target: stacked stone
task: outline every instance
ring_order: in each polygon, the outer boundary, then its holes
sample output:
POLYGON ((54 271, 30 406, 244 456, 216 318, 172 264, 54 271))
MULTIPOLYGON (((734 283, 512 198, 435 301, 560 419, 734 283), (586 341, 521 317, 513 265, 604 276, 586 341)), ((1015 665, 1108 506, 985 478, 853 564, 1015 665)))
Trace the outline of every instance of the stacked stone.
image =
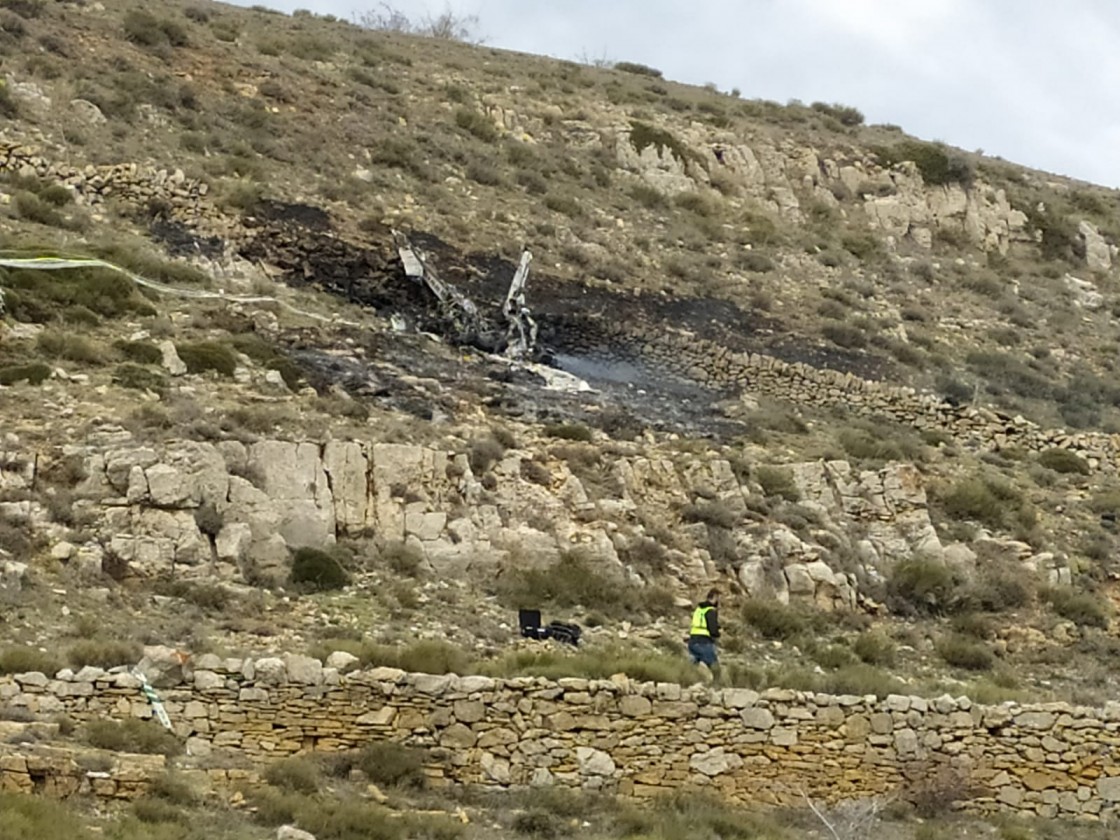
MULTIPOLYGON (((633 682, 621 676, 607 680, 433 676, 383 668, 345 674, 306 656, 231 661, 203 655, 164 691, 167 710, 190 755, 203 755, 215 748, 234 750, 258 764, 310 750, 338 751, 386 739, 430 749, 432 782, 490 786, 553 785, 600 789, 643 798, 689 786, 709 787, 732 802, 795 804, 803 793, 826 800, 886 795, 941 779, 970 796, 966 806, 980 812, 1004 810, 1041 815, 1095 818, 1120 815, 1120 765, 1111 751, 1120 743, 1120 703, 1096 710, 1060 704, 980 707, 963 698, 836 696, 782 690, 754 691, 633 682)), ((64 712, 78 720, 151 715, 134 679, 125 673, 85 669, 77 674, 26 674, 0 678, 0 699, 33 712, 64 712)), ((24 755, 0 765, 18 787, 32 773, 24 755)), ((352 664, 344 654, 335 655, 334 665, 352 664)))
POLYGON ((133 799, 145 793, 153 780, 166 770, 165 756, 117 754, 106 760, 106 754, 92 750, 80 750, 45 744, 25 744, 11 745, 3 742, 0 746, 0 790, 37 794, 55 798, 65 798, 76 795, 89 795, 110 799, 133 799), (92 766, 105 766, 104 770, 88 770, 92 766))
POLYGON ((622 347, 632 343, 642 361, 664 369, 670 376, 717 390, 744 390, 794 403, 818 405, 843 405, 869 415, 885 416, 911 427, 945 432, 963 444, 987 450, 1017 447, 1036 453, 1056 448, 1065 449, 1083 458, 1091 470, 1115 471, 1120 463, 1116 436, 1100 433, 1072 433, 1042 428, 1019 416, 1011 417, 983 408, 953 405, 935 396, 855 376, 851 373, 813 367, 801 362, 789 363, 761 353, 737 353, 715 343, 694 337, 658 332, 638 326, 633 334, 618 330, 613 339, 622 347))
POLYGON ((78 167, 54 162, 40 155, 34 148, 18 144, 0 142, 0 171, 12 171, 24 176, 33 176, 57 182, 71 188, 79 199, 90 205, 96 205, 111 197, 117 197, 139 204, 165 200, 172 208, 196 213, 200 200, 209 194, 209 186, 204 182, 189 178, 179 169, 173 170, 139 165, 135 163, 78 167))

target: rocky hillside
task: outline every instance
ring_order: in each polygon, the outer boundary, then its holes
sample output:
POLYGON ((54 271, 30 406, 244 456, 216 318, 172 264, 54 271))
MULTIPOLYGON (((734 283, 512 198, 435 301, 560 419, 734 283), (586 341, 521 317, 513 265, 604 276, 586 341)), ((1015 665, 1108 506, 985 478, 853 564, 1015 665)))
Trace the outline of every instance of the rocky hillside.
POLYGON ((137 662, 145 644, 223 656, 348 652, 366 664, 443 671, 693 680, 680 646, 690 604, 712 584, 725 589, 726 675, 736 685, 884 695, 893 692, 1101 704, 1116 692, 1106 660, 1117 648, 1114 619, 1119 393, 1112 381, 1120 308, 1117 193, 908 137, 896 126, 866 126, 854 107, 770 103, 677 84, 640 65, 599 68, 218 3, 116 4, 0 0, 0 413, 0 596, 5 603, 0 671, 46 671, 44 651, 78 668, 137 662), (515 651, 519 605, 584 624, 587 653, 515 651), (531 353, 516 355, 502 305, 523 248, 532 253, 525 301, 540 335, 531 353), (400 248, 406 238, 426 262, 424 283, 400 248))

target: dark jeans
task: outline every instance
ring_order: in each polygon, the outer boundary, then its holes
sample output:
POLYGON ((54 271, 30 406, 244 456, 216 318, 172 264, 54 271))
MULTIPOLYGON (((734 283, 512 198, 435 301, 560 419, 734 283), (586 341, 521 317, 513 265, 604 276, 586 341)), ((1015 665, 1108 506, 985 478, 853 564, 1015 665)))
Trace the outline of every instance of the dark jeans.
POLYGON ((693 636, 689 638, 688 647, 688 651, 692 661, 695 664, 703 664, 710 667, 718 665, 718 659, 716 651, 716 646, 711 638, 700 636, 693 636))

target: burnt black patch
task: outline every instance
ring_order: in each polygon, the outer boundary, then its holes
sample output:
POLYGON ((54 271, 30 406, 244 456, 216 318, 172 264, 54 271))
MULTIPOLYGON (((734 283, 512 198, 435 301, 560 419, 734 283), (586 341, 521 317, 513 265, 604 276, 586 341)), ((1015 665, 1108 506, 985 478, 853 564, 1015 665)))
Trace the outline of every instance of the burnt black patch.
POLYGON ((321 208, 311 205, 296 203, 287 203, 263 198, 254 208, 253 216, 262 221, 301 227, 313 231, 327 231, 332 228, 331 219, 328 213, 321 208))
POLYGON ((149 226, 149 231, 152 238, 161 243, 170 255, 177 257, 203 256, 211 259, 221 257, 225 250, 225 243, 220 237, 198 235, 183 223, 161 217, 153 220, 149 226))

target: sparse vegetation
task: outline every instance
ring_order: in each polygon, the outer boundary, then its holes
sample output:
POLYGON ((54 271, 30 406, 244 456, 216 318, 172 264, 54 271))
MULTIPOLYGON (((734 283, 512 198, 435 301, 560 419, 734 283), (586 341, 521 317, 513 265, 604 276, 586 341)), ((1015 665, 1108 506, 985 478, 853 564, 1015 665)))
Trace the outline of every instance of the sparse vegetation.
POLYGON ((916 165, 926 184, 939 185, 954 183, 969 185, 974 177, 974 171, 970 162, 962 155, 948 150, 940 144, 908 140, 899 143, 891 147, 877 147, 873 150, 878 156, 884 166, 893 166, 904 161, 911 161, 916 165))
POLYGON ((1075 453, 1059 448, 1053 448, 1040 453, 1038 457, 1038 463, 1047 468, 1059 473, 1070 473, 1088 475, 1090 471, 1088 463, 1075 453))
POLYGON ((456 125, 481 141, 488 143, 496 142, 498 138, 498 131, 493 122, 485 115, 471 108, 463 107, 457 110, 454 117, 456 125))
POLYGON ((1068 588, 1052 587, 1043 592, 1043 598, 1057 614, 1080 626, 1104 628, 1108 627, 1110 610, 1104 600, 1089 593, 1075 591, 1068 588))
POLYGON ((900 562, 892 571, 887 583, 888 604, 893 611, 906 615, 940 615, 959 608, 963 601, 962 582, 947 565, 937 561, 917 558, 900 562))
POLYGON ((787 468, 768 466, 761 466, 755 473, 755 477, 767 496, 779 497, 793 502, 800 501, 800 492, 797 487, 792 472, 787 468))
POLYGON ((660 78, 663 76, 662 71, 644 64, 626 61, 622 61, 613 64, 613 69, 623 72, 654 78, 660 78))
POLYGON ((337 558, 326 551, 310 547, 302 547, 294 551, 290 578, 293 584, 304 585, 319 591, 339 589, 349 584, 350 577, 337 558))
MULTIPOLYGON (((4 248, 14 254, 96 253, 160 283, 286 300, 316 320, 272 304, 205 301, 151 291, 107 270, 1 271, 0 394, 10 414, 0 440, 0 558, 4 625, 13 644, 0 648, 0 672, 132 664, 140 641, 240 658, 249 650, 352 651, 361 663, 428 672, 696 682, 679 639, 702 574, 739 578, 755 598, 725 598, 724 676, 731 685, 867 694, 949 692, 982 700, 1107 700, 1116 555, 1120 498, 1094 445, 1041 451, 1016 418, 1108 435, 1120 430, 1115 282, 1087 268, 1083 218, 1113 247, 1120 239, 1114 194, 904 137, 896 126, 872 126, 850 105, 758 102, 661 79, 661 70, 632 62, 586 67, 456 45, 456 17, 430 29, 382 6, 369 33, 308 11, 287 15, 197 2, 76 13, 76 3, 0 0, 0 118, 14 141, 66 152, 79 177, 2 173, 4 248), (115 500, 133 480, 110 455, 131 432, 135 447, 206 440, 228 460, 230 503, 143 513, 178 523, 209 553, 239 520, 259 439, 362 441, 365 479, 384 474, 384 444, 423 445, 452 455, 445 475, 397 477, 375 489, 376 527, 340 526, 340 549, 294 559, 262 592, 153 576, 132 553, 112 551, 113 537, 130 530, 115 500), (408 231, 443 275, 494 316, 521 241, 536 255, 528 297, 550 350, 618 354, 612 376, 634 361, 635 376, 578 397, 542 390, 532 374, 468 347, 436 346, 422 334, 445 331, 447 312, 419 314, 424 289, 401 279, 391 230, 408 231), (939 390, 956 403, 918 433, 865 413, 879 396, 846 400, 844 384, 819 403, 807 383, 793 402, 767 400, 789 368, 745 373, 745 388, 696 393, 690 353, 645 355, 662 331, 862 378, 939 390), (974 159, 988 188, 1029 218, 1024 230, 992 247, 957 217, 936 214, 893 243, 864 214, 918 184, 971 187, 974 159), (885 509, 906 518, 920 487, 897 508, 874 488, 887 461, 916 463, 949 566, 917 555, 899 564, 885 509), (784 564, 821 560, 856 583, 857 610, 818 613, 804 591, 779 604, 784 564), (519 604, 596 629, 581 650, 511 650, 519 604), (154 166, 180 197, 139 198, 86 165, 154 166), (91 480, 55 483, 47 472, 62 447, 83 448, 96 440, 91 480), (784 168, 801 213, 786 207, 779 160, 800 147, 839 162, 811 170, 814 186, 802 190, 803 160, 784 168), (419 551, 403 516, 447 517, 440 550, 419 551), (62 604, 88 617, 89 638, 49 626, 62 604), (1104 301, 1099 310, 1077 306, 1068 274, 1094 282, 1104 301), (177 344, 195 379, 164 372, 158 342, 177 344), (760 156, 767 189, 752 184, 746 143, 760 156), (867 166, 866 137, 883 137, 878 159, 890 172, 867 166), (624 569, 599 562, 609 537, 624 569), (997 442, 961 430, 1005 427, 997 442), (563 552, 592 535, 596 553, 563 552), (55 101, 47 120, 33 85, 55 101), (614 337, 641 324, 643 343, 614 337), (657 641, 646 616, 665 617, 657 641), (350 297, 344 310, 323 289, 350 297)), ((526 792, 523 810, 475 816, 465 829, 399 813, 444 806, 436 790, 414 795, 429 758, 388 743, 332 761, 289 759, 268 770, 269 787, 236 810, 206 806, 262 838, 283 821, 337 840, 515 833, 541 837, 781 837, 781 829, 693 799, 632 809, 582 793, 526 792), (391 787, 389 810, 366 799, 364 781, 391 787)), ((185 840, 204 831, 193 797, 158 787, 112 817, 54 808, 52 820, 116 840, 185 840)), ((6 795, 4 825, 21 836, 51 838, 51 829, 6 795)), ((898 825, 901 834, 954 834, 938 821, 958 791, 926 792, 932 826, 898 825)), ((902 530, 910 547, 930 536, 920 509, 902 530)), ((268 567, 245 558, 240 571, 263 584, 268 567)))
POLYGON ((940 655, 949 665, 967 670, 982 671, 990 670, 994 664, 994 656, 989 646, 964 635, 954 635, 942 640, 938 645, 937 650, 940 655))
POLYGON ((124 17, 124 34, 128 40, 142 47, 155 50, 162 48, 186 46, 189 42, 185 28, 179 23, 168 18, 160 18, 148 12, 140 10, 131 10, 124 17))
POLYGON ((742 619, 747 624, 755 628, 764 638, 785 640, 806 632, 813 626, 814 616, 793 606, 785 605, 776 600, 754 598, 745 602, 741 610, 742 619))
POLYGON ((174 756, 182 753, 182 745, 174 735, 153 719, 149 720, 130 718, 122 721, 110 720, 95 720, 85 724, 85 740, 89 745, 97 748, 121 752, 174 756))
POLYGON ((230 348, 222 343, 210 341, 182 343, 176 344, 176 351, 190 373, 199 374, 211 371, 227 377, 232 377, 237 365, 236 356, 230 348))
POLYGON ((32 672, 40 672, 52 677, 61 667, 59 661, 51 654, 33 647, 13 645, 9 645, 0 648, 0 674, 12 674, 32 672))

